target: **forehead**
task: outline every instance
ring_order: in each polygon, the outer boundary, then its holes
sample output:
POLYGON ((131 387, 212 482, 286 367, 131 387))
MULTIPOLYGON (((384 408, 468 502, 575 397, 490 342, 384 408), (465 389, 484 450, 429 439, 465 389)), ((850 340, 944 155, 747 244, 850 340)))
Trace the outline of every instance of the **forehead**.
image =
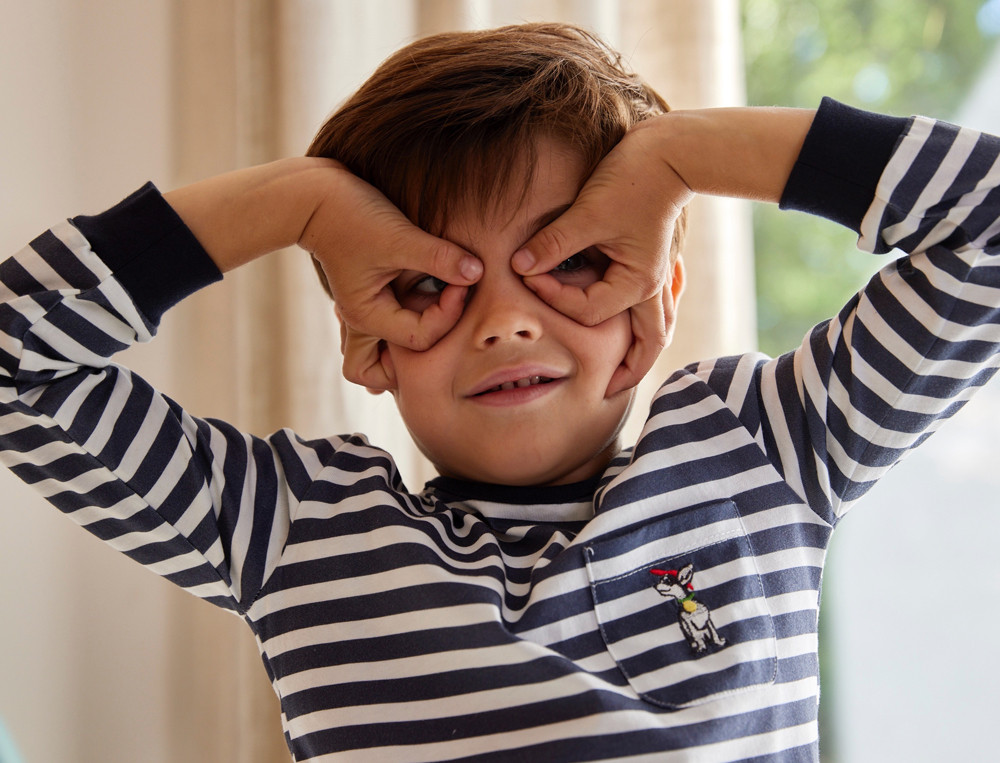
POLYGON ((550 138, 540 138, 535 142, 533 159, 523 159, 509 178, 498 183, 496 196, 486 202, 467 201, 454 208, 440 235, 477 254, 484 235, 497 236, 516 246, 525 241, 538 230, 554 220, 572 205, 584 181, 586 163, 582 154, 561 142, 550 138))

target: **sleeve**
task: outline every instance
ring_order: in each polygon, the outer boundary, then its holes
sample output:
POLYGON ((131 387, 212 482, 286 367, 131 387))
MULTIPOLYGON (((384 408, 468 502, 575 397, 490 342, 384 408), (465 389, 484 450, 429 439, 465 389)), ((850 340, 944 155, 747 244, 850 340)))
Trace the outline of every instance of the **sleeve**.
POLYGON ((758 438, 785 478, 827 522, 835 521, 904 455, 931 434, 995 373, 1000 351, 1000 169, 1000 139, 925 118, 899 119, 870 114, 827 100, 822 105, 785 190, 781 206, 824 216, 859 232, 859 248, 876 254, 898 249, 905 254, 889 263, 832 319, 815 327, 795 352, 757 366, 756 401, 746 401, 760 425, 758 438))
POLYGON ((96 217, 79 217, 50 230, 0 266, 0 458, 16 475, 39 490, 47 500, 104 541, 191 592, 225 608, 244 612, 276 565, 287 536, 291 514, 334 441, 303 443, 284 430, 266 439, 248 436, 221 422, 194 418, 133 373, 109 361, 111 356, 134 342, 150 340, 164 311, 185 296, 222 276, 182 221, 152 185, 148 185, 112 209, 96 217))

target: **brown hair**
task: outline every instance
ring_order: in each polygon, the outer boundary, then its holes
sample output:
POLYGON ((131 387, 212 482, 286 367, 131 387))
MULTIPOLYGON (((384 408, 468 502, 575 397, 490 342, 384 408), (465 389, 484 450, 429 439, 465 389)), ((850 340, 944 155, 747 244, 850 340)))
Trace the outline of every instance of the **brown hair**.
MULTIPOLYGON (((635 123, 670 110, 666 102, 623 64, 621 56, 593 34, 575 26, 545 23, 441 34, 423 38, 397 51, 327 120, 310 145, 307 155, 334 158, 379 190, 421 228, 439 234, 445 226, 449 210, 459 203, 471 203, 484 210, 493 208, 504 195, 509 177, 531 180, 513 173, 524 166, 530 174, 535 158, 535 139, 544 134, 565 143, 584 157, 587 176, 635 123)), ((683 218, 677 225, 670 255, 676 254, 684 229, 683 218)), ((321 268, 315 263, 325 289, 330 290, 321 268)))

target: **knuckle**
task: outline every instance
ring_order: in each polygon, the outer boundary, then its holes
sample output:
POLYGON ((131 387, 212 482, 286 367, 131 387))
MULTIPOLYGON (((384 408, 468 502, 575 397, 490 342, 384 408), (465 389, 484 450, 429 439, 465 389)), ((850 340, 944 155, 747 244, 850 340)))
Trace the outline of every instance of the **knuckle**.
POLYGON ((606 320, 604 312, 599 306, 588 303, 581 308, 578 313, 577 320, 581 323, 587 326, 594 326, 606 320))
POLYGON ((535 238, 535 242, 532 248, 538 250, 539 254, 547 259, 567 256, 568 242, 568 238, 564 231, 558 225, 549 225, 537 232, 535 238))
POLYGON ((410 333, 408 345, 411 349, 419 352, 423 352, 430 349, 435 343, 431 337, 419 334, 410 333))
POLYGON ((364 386, 364 380, 363 375, 355 364, 350 363, 345 359, 342 368, 342 374, 346 380, 354 384, 360 385, 364 386))
POLYGON ((659 278, 657 273, 652 272, 636 271, 631 279, 634 287, 637 302, 643 302, 652 298, 660 293, 663 283, 663 279, 659 278))
POLYGON ((409 328, 405 336, 405 340, 404 344, 411 349, 418 352, 424 352, 434 346, 442 333, 437 326, 428 324, 426 319, 409 328))
POLYGON ((428 273, 449 282, 454 279, 454 275, 458 267, 459 256, 451 245, 447 242, 439 239, 432 244, 428 254, 428 273))

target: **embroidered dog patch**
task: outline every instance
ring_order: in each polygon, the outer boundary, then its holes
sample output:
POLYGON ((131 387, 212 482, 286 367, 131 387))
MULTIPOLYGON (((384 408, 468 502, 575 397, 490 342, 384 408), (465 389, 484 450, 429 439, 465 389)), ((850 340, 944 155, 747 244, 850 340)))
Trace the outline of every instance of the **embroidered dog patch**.
POLYGON ((709 608, 695 599, 694 588, 691 582, 694 576, 694 564, 689 564, 678 570, 651 569, 651 574, 659 576, 654 588, 661 596, 679 602, 678 619, 681 629, 691 648, 697 654, 705 653, 710 643, 720 648, 726 645, 726 639, 719 634, 712 621, 709 608))

